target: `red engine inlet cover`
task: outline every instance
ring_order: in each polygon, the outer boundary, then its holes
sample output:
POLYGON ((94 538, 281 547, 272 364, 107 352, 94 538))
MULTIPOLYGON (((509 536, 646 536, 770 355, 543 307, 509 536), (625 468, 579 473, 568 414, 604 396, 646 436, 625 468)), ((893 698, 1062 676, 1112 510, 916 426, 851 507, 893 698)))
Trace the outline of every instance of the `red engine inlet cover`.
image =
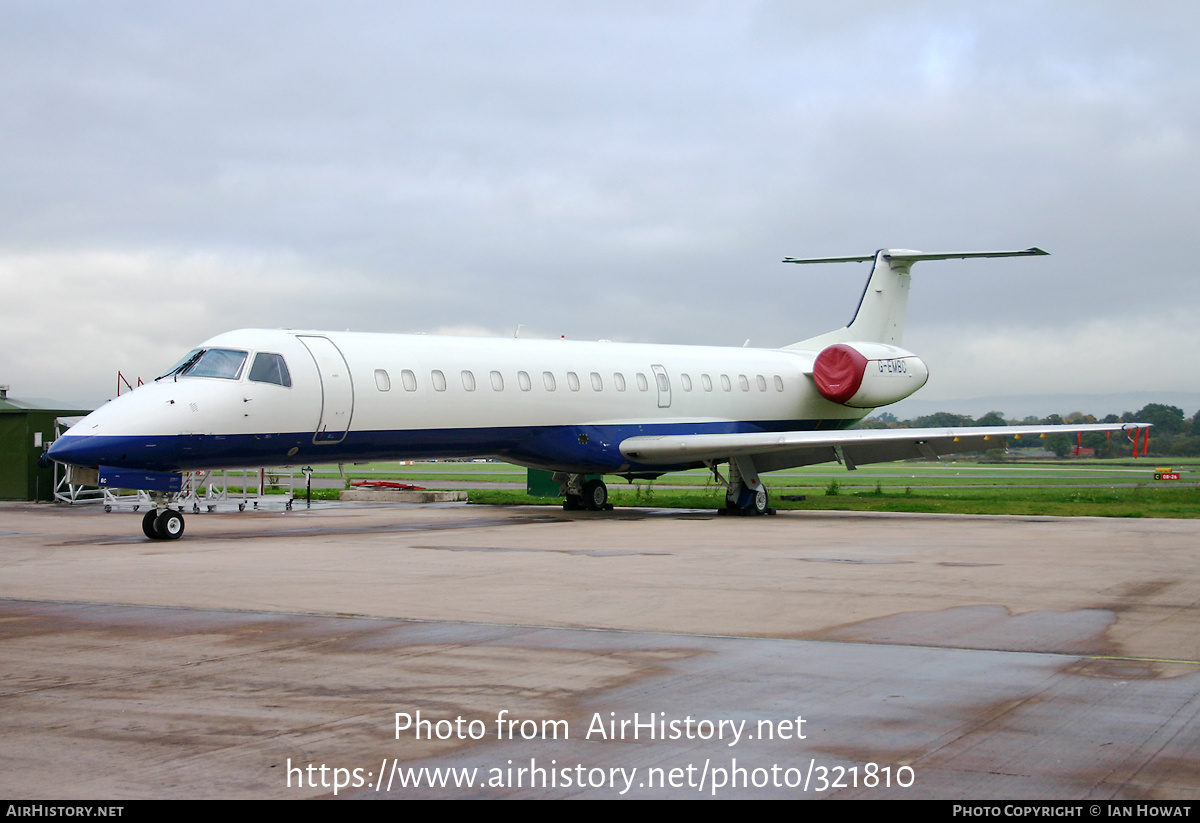
POLYGON ((819 392, 824 398, 843 405, 852 398, 860 389, 868 362, 867 358, 857 350, 845 344, 834 344, 822 350, 814 361, 813 376, 819 392))

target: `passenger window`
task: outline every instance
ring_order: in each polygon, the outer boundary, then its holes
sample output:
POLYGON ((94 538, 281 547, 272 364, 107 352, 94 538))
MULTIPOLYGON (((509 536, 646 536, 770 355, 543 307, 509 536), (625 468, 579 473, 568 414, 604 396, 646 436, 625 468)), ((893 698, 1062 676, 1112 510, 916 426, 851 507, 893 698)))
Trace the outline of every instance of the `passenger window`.
POLYGON ((504 385, 503 377, 499 371, 494 370, 490 372, 490 379, 492 387, 495 391, 503 391, 504 385))
POLYGON ((547 391, 555 391, 556 387, 556 382, 553 374, 546 370, 543 374, 543 381, 547 391))
POLYGON ((749 382, 745 374, 739 374, 738 377, 739 385, 742 391, 749 391, 749 382))
POLYGON ((756 375, 756 381, 759 391, 766 391, 767 387, 766 378, 762 375, 756 375))
POLYGON ((524 371, 518 371, 518 383, 521 391, 531 391, 531 382, 529 374, 524 371))
POLYGON ((712 392, 713 386, 712 381, 709 375, 703 374, 701 379, 704 391, 708 392, 712 392))
POLYGON ((473 373, 468 370, 463 370, 461 373, 461 377, 464 389, 467 391, 474 391, 476 387, 476 382, 473 373))
POLYGON ((431 373, 431 380, 436 391, 445 391, 447 386, 445 375, 441 370, 433 370, 431 373))
POLYGON ((664 393, 669 392, 670 388, 667 376, 661 372, 656 372, 655 374, 658 391, 664 393))
POLYGON ((725 374, 721 374, 720 378, 722 389, 727 392, 731 391, 731 383, 730 378, 725 374))
POLYGON ((576 373, 572 372, 567 372, 567 379, 568 385, 571 391, 579 391, 580 387, 580 382, 576 373))
POLYGON ((774 383, 776 391, 780 392, 784 391, 784 384, 782 378, 778 375, 774 375, 774 383))
POLYGON ((623 374, 618 372, 614 374, 614 383, 618 391, 622 392, 626 391, 626 382, 623 374))
MULTIPOLYGON (((374 372, 375 381, 379 391, 384 392, 390 391, 390 378, 387 371, 383 369, 376 369, 374 372)), ((254 378, 252 369, 251 380, 255 379, 254 378)), ((254 367, 257 368, 257 359, 254 367)))
POLYGON ((249 381, 270 383, 286 387, 291 387, 290 375, 284 358, 279 354, 260 352, 255 357, 249 376, 249 381))
POLYGON ((684 373, 685 374, 681 374, 681 383, 684 390, 690 392, 692 389, 692 380, 688 374, 684 373))
POLYGON ((410 392, 416 390, 417 384, 415 373, 411 370, 405 368, 402 372, 402 382, 405 390, 410 392))
POLYGON ((592 372, 590 377, 593 390, 599 392, 604 388, 600 374, 592 372))
POLYGON ((636 380, 639 390, 644 392, 648 390, 648 384, 647 379, 644 373, 636 373, 636 380))

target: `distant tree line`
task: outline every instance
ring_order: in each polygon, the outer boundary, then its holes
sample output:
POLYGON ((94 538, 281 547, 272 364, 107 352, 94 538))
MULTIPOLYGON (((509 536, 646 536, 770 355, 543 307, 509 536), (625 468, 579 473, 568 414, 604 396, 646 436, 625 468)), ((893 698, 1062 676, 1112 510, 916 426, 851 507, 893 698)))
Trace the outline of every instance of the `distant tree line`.
MULTIPOLYGON (((1002 412, 991 411, 977 419, 948 412, 941 412, 901 421, 888 411, 860 421, 859 428, 925 428, 1051 424, 1142 422, 1154 424, 1150 432, 1149 456, 1161 457, 1176 456, 1200 456, 1200 410, 1190 418, 1186 418, 1182 409, 1174 406, 1152 403, 1135 412, 1125 412, 1121 415, 1108 415, 1102 418, 1076 411, 1064 416, 1053 414, 1044 418, 1030 416, 1020 420, 1006 418, 1002 412)), ((1132 454, 1132 443, 1120 432, 1104 433, 1083 433, 1079 446, 1094 450, 1096 458, 1127 457, 1132 454)), ((1070 455, 1077 445, 1076 435, 1053 435, 1029 443, 1054 452, 1059 457, 1070 455)))

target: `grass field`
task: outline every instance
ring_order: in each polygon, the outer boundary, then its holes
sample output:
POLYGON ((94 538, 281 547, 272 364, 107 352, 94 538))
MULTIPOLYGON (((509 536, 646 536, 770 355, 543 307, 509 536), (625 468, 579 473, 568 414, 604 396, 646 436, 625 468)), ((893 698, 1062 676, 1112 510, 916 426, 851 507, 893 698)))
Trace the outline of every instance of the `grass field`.
MULTIPOLYGON (((1200 518, 1200 459, 1163 460, 1048 460, 994 463, 961 460, 938 463, 918 462, 869 466, 850 473, 835 464, 774 472, 764 476, 775 509, 795 509, 1033 515, 1200 518), (1155 469, 1169 467, 1181 474, 1181 481, 1155 481, 1155 469), (805 500, 784 500, 802 495, 805 500)), ((346 478, 396 480, 432 488, 470 488, 470 502, 484 504, 560 505, 558 499, 531 497, 524 493, 525 469, 502 463, 420 463, 409 466, 386 464, 345 467, 346 478)), ((668 474, 653 482, 626 483, 622 478, 609 477, 610 502, 617 506, 716 508, 723 506, 723 491, 705 471, 668 474)), ((336 467, 319 467, 315 477, 339 477, 336 467)))

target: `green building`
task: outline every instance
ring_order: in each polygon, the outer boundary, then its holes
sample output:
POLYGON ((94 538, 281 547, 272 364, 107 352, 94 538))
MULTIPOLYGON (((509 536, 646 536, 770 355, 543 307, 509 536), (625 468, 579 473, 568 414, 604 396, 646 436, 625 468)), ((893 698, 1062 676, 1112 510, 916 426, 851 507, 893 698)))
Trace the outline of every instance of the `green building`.
POLYGON ((56 436, 56 420, 61 417, 75 417, 85 415, 91 410, 46 408, 8 397, 8 386, 0 386, 0 500, 52 500, 54 495, 54 471, 52 465, 40 466, 39 459, 56 436))

